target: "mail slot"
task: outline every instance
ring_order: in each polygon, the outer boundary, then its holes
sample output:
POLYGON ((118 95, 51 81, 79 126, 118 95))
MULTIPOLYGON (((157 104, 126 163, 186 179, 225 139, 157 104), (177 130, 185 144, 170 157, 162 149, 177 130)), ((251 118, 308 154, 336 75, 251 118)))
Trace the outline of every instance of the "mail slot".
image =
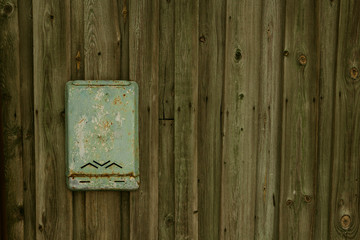
POLYGON ((138 87, 136 82, 116 80, 106 81, 95 80, 89 81, 76 80, 78 81, 69 81, 66 85, 65 97, 66 135, 66 154, 67 168, 66 175, 68 188, 72 190, 134 190, 138 188, 140 180, 139 175, 138 111, 138 87))

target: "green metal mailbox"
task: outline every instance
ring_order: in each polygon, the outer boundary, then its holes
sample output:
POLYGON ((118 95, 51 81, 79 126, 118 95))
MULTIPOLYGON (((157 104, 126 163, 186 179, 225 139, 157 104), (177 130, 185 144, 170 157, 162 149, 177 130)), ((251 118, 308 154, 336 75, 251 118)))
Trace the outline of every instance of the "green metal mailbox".
POLYGON ((66 175, 68 188, 72 190, 136 190, 139 186, 139 155, 138 132, 138 87, 136 82, 115 80, 109 81, 91 80, 93 81, 71 81, 66 84, 66 91, 65 95, 66 107, 66 150, 67 168, 66 175))

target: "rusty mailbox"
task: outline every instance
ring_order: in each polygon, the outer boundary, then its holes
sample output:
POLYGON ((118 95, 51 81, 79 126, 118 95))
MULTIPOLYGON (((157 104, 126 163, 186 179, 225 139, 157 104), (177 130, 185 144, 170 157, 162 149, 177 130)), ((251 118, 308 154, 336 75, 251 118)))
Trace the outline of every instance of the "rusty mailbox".
POLYGON ((66 106, 66 147, 67 169, 66 176, 69 189, 74 190, 136 190, 139 186, 139 167, 138 134, 138 87, 136 83, 131 81, 122 81, 118 80, 108 81, 93 80, 91 81, 71 81, 66 84, 66 92, 65 96, 66 106))

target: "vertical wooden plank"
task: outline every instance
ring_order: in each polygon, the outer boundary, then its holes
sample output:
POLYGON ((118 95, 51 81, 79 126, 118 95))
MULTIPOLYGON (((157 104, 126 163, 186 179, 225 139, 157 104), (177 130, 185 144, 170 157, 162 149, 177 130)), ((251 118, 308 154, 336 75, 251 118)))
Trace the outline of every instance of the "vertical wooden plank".
POLYGON ((141 1, 137 2, 130 2, 129 6, 130 10, 130 28, 135 30, 130 32, 129 38, 130 46, 130 79, 134 79, 139 83, 140 89, 140 103, 139 108, 140 122, 139 126, 140 138, 140 167, 141 185, 139 190, 130 194, 130 202, 131 206, 130 213, 130 239, 157 239, 158 233, 157 229, 158 221, 158 140, 158 122, 157 118, 158 114, 158 50, 158 30, 159 26, 158 13, 159 10, 158 1, 141 1))
POLYGON ((256 168, 258 132, 258 105, 260 53, 261 25, 261 0, 252 1, 248 0, 244 1, 230 0, 227 1, 226 20, 226 36, 225 77, 223 99, 223 131, 222 174, 222 191, 221 234, 221 239, 254 239, 255 224, 256 168))
POLYGON ((198 163, 198 170, 199 232, 199 239, 219 239, 220 227, 220 215, 221 159, 221 117, 222 87, 224 76, 225 31, 225 9, 226 11, 225 1, 200 1, 199 12, 199 71, 199 97, 198 124, 199 128, 198 135, 198 142, 202 144, 199 146, 198 163))
POLYGON ((325 240, 330 239, 330 231, 329 227, 331 198, 331 180, 332 178, 331 165, 333 157, 333 132, 334 122, 333 118, 334 110, 334 100, 335 96, 334 90, 336 74, 337 41, 338 35, 338 25, 339 1, 322 0, 319 4, 318 12, 319 22, 319 54, 318 58, 320 59, 319 71, 319 118, 318 123, 319 127, 318 140, 318 156, 316 202, 315 232, 314 239, 321 239, 325 240))
MULTIPOLYGON (((120 79, 120 33, 117 1, 109 0, 105 1, 87 0, 84 3, 84 26, 85 42, 84 49, 85 79, 104 80, 120 79)), ((86 208, 86 212, 85 216, 86 222, 86 239, 120 239, 121 235, 121 211, 120 209, 121 197, 119 192, 112 192, 108 191, 104 192, 98 191, 87 192, 85 196, 86 208)))
POLYGON ((158 105, 159 47, 159 1, 154 1, 140 0, 140 1, 129 1, 129 45, 130 67, 130 79, 135 80, 139 85, 139 109, 140 169, 140 177, 141 181, 139 190, 130 193, 130 239, 134 240, 141 239, 158 239, 158 150, 159 136, 158 105))
POLYGON ((175 1, 165 0, 159 0, 159 46, 161 46, 159 49, 159 95, 158 93, 159 109, 158 115, 159 121, 159 175, 158 224, 158 237, 160 240, 175 239, 175 187, 174 152, 174 66, 175 59, 174 55, 175 49, 174 50, 175 39, 174 30, 175 18, 174 14, 175 6, 175 1))
POLYGON ((175 49, 174 48, 175 41, 174 28, 175 18, 174 14, 175 6, 175 1, 167 0, 160 0, 160 18, 159 25, 160 29, 159 34, 159 44, 161 47, 159 50, 159 119, 174 119, 174 60, 175 62, 174 53, 175 49))
POLYGON ((0 76, 1 98, 2 110, 1 115, 3 126, 1 134, 4 145, 4 159, 5 191, 6 220, 7 234, 9 239, 24 239, 24 223, 23 192, 23 174, 22 151, 21 113, 20 82, 19 35, 18 4, 17 0, 2 0, 0 3, 0 62, 0 76))
POLYGON ((312 239, 314 231, 314 222, 315 206, 314 202, 315 193, 317 150, 317 122, 318 100, 317 49, 316 26, 317 22, 316 11, 317 7, 315 2, 311 0, 288 0, 286 3, 286 16, 284 64, 283 123, 281 177, 279 239, 312 239))
POLYGON ((34 95, 35 117, 35 148, 36 210, 36 222, 37 228, 36 239, 72 239, 72 194, 66 187, 65 181, 64 130, 64 120, 63 116, 64 108, 64 88, 65 84, 70 78, 70 1, 45 1, 34 0, 33 3, 34 68, 34 95))
POLYGON ((330 223, 331 239, 360 239, 360 233, 359 229, 360 219, 360 204, 359 200, 360 186, 360 150, 359 146, 360 142, 360 85, 359 78, 360 60, 359 56, 360 52, 360 23, 359 19, 360 9, 360 1, 340 1, 339 30, 337 61, 335 105, 334 161, 333 163, 332 184, 331 221, 330 223))
MULTIPOLYGON (((129 80, 129 16, 128 18, 129 12, 129 4, 127 0, 117 0, 118 4, 119 25, 120 29, 120 40, 119 44, 120 48, 120 79, 129 80)), ((121 239, 125 240, 130 239, 130 192, 121 192, 121 239)))
MULTIPOLYGON (((71 40, 71 59, 70 63, 71 69, 71 80, 80 80, 85 79, 84 56, 84 0, 73 0, 70 2, 71 40)), ((85 203, 86 205, 85 196, 85 192, 77 191, 79 192, 73 192, 73 238, 76 240, 86 240, 86 220, 85 216, 86 212, 85 203)))
MULTIPOLYGON (((4 240, 8 239, 7 234, 7 224, 6 220, 7 216, 6 201, 6 191, 5 186, 6 188, 5 179, 5 167, 4 146, 4 141, 2 137, 0 137, 0 189, 0 239, 4 239, 4 240)), ((2 134, 3 130, 3 121, 1 116, 0 118, 0 131, 2 134)), ((0 113, 2 113, 2 98, 1 96, 0 99, 0 113)), ((2 90, 0 87, 0 93, 2 97, 2 91, 2 90)))
POLYGON ((174 120, 160 120, 159 123, 159 205, 159 239, 166 240, 171 239, 175 239, 175 228, 174 224, 175 214, 175 193, 174 188, 175 184, 174 171, 174 120))
POLYGON ((174 133, 175 141, 174 145, 175 157, 175 239, 198 239, 198 219, 197 174, 197 163, 198 159, 197 152, 197 133, 198 129, 197 125, 198 115, 198 52, 199 36, 198 32, 199 10, 199 1, 196 0, 192 1, 175 1, 175 83, 175 118, 174 133))
POLYGON ((283 69, 283 58, 281 54, 283 50, 284 36, 284 22, 285 0, 276 0, 268 1, 266 0, 262 2, 261 43, 261 59, 260 72, 259 95, 258 149, 257 172, 256 197, 255 239, 278 239, 278 221, 280 172, 281 140, 282 101, 283 69))
POLYGON ((21 99, 22 143, 23 147, 22 156, 23 160, 24 202, 24 239, 35 239, 36 233, 36 214, 35 177, 35 158, 34 125, 34 105, 33 58, 33 43, 32 0, 18 0, 19 17, 20 49, 20 63, 21 99))

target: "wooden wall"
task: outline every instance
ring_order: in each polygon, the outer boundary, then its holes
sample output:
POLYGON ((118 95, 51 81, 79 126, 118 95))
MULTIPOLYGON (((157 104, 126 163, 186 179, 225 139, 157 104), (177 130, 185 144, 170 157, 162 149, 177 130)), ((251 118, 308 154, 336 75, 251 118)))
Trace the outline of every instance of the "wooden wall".
POLYGON ((254 239, 360 239, 360 75, 360 1, 354 0, 120 0, 0 0, 0 72, 2 139, 4 143, 2 168, 5 172, 4 179, 6 203, 1 217, 1 235, 15 240, 30 239, 70 240, 75 239, 120 239, 125 240, 162 239, 237 240, 254 239), (74 79, 130 79, 138 82, 140 87, 140 156, 141 188, 134 192, 70 192, 65 184, 64 133, 64 87, 66 82, 74 79))

